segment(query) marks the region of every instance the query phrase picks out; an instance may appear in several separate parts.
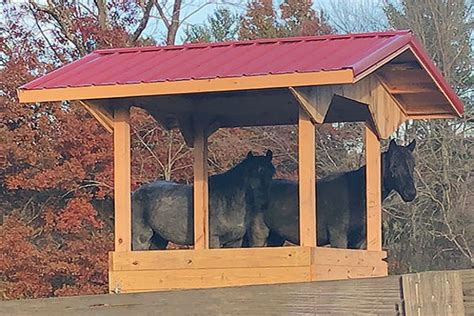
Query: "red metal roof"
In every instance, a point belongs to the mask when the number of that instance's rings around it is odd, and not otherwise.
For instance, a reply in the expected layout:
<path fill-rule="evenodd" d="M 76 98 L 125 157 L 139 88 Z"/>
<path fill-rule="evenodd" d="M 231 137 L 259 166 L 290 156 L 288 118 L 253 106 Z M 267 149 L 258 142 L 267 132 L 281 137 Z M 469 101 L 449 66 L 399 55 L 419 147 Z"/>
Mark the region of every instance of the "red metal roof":
<path fill-rule="evenodd" d="M 272 74 L 280 74 L 314 72 L 351 69 L 356 77 L 400 49 L 409 45 L 415 52 L 459 113 L 463 112 L 463 105 L 432 63 L 427 55 L 414 38 L 410 31 L 393 31 L 388 32 L 302 37 L 205 44 L 191 44 L 175 46 L 163 46 L 98 50 L 76 61 L 20 87 L 21 90 L 51 89 L 61 88 L 161 82 L 252 76 Z"/>

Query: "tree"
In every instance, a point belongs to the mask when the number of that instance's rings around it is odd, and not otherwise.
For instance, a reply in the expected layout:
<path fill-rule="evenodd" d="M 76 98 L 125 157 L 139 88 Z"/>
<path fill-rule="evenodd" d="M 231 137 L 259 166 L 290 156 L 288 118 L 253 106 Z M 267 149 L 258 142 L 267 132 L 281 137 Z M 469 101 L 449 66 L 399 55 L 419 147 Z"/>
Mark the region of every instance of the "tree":
<path fill-rule="evenodd" d="M 278 28 L 277 15 L 273 6 L 272 0 L 252 0 L 247 5 L 246 13 L 243 16 L 241 20 L 240 33 L 239 37 L 243 40 L 261 38 L 272 38 L 278 36 Z"/>
<path fill-rule="evenodd" d="M 332 29 L 328 23 L 322 11 L 319 16 L 313 8 L 313 0 L 307 0 L 302 1 L 296 0 L 286 0 L 281 3 L 278 10 L 275 9 L 272 1 L 264 0 L 255 0 L 248 3 L 246 11 L 241 20 L 240 37 L 242 39 L 270 38 L 277 37 L 304 36 L 315 35 L 322 35 L 331 33 Z"/>
<path fill-rule="evenodd" d="M 107 291 L 107 252 L 112 250 L 113 240 L 111 202 L 113 198 L 113 174 L 112 137 L 77 103 L 18 104 L 16 89 L 23 84 L 87 53 L 96 48 L 105 48 L 147 45 L 154 41 L 141 37 L 150 19 L 155 1 L 124 2 L 114 3 L 103 1 L 88 2 L 78 1 L 67 2 L 50 0 L 2 5 L 0 71 L 0 109 L 2 113 L 0 120 L 0 132 L 3 138 L 1 151 L 0 188 L 1 207 L 6 216 L 2 228 L 0 247 L 9 260 L 0 260 L 0 269 L 6 290 L 4 295 L 9 298 L 102 293 Z M 138 109 L 131 114 L 134 121 L 133 146 L 135 159 L 133 163 L 133 188 L 156 177 L 169 178 L 174 171 L 180 179 L 189 179 L 190 156 L 182 150 L 184 142 L 173 133 L 167 135 L 149 115 Z"/>
<path fill-rule="evenodd" d="M 184 33 L 185 33 L 184 42 L 189 42 L 193 43 L 202 42 L 222 42 L 236 39 L 238 33 L 239 21 L 239 17 L 237 14 L 233 13 L 227 7 L 221 7 L 214 11 L 213 15 L 209 15 L 205 24 L 203 25 L 192 25 L 187 28 Z"/>
<path fill-rule="evenodd" d="M 298 36 L 319 35 L 330 34 L 332 30 L 325 17 L 322 10 L 318 18 L 316 11 L 312 8 L 313 4 L 313 0 L 285 0 L 280 6 L 282 23 L 281 32 L 283 35 L 290 36 Z"/>
<path fill-rule="evenodd" d="M 325 11 L 328 15 L 328 18 L 332 27 L 340 33 L 353 33 L 368 32 L 383 31 L 388 29 L 388 22 L 385 14 L 383 10 L 384 6 L 385 0 L 361 0 L 357 1 L 335 0 L 330 0 L 325 7 Z"/>
<path fill-rule="evenodd" d="M 461 120 L 419 121 L 406 124 L 405 138 L 421 137 L 421 141 L 417 150 L 418 196 L 414 204 L 405 205 L 395 200 L 387 207 L 390 221 L 386 222 L 388 230 L 386 243 L 394 257 L 404 265 L 397 265 L 396 272 L 417 271 L 429 269 L 460 268 L 474 265 L 474 221 L 472 215 L 472 172 L 474 164 L 472 129 L 472 89 L 472 65 L 470 61 L 472 57 L 471 34 L 469 15 L 473 8 L 461 0 L 437 1 L 433 0 L 414 1 L 404 0 L 400 6 L 389 3 L 385 8 L 390 25 L 395 28 L 410 29 L 417 35 L 445 77 L 464 98 L 467 113 Z"/>

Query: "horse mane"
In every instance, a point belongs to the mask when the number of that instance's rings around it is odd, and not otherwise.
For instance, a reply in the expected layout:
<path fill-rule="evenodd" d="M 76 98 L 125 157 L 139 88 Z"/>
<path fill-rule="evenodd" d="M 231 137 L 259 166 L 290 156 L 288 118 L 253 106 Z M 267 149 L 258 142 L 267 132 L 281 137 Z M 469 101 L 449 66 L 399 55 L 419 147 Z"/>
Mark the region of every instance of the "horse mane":
<path fill-rule="evenodd" d="M 222 173 L 213 175 L 209 177 L 209 187 L 216 187 L 220 191 L 224 191 L 229 188 L 229 191 L 235 190 L 235 186 L 241 186 L 245 183 L 242 174 L 242 170 L 244 167 L 247 159 L 243 160 L 230 169 Z"/>

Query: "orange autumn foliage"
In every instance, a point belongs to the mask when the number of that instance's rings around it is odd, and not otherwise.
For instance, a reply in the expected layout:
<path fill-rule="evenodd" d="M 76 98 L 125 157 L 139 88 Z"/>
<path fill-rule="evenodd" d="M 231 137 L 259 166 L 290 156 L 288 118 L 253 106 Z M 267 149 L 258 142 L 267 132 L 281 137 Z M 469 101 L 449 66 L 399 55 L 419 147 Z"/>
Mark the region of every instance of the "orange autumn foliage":
<path fill-rule="evenodd" d="M 5 36 L 0 39 L 1 60 L 0 77 L 0 133 L 2 137 L 0 144 L 0 207 L 5 215 L 1 229 L 0 288 L 4 288 L 3 298 L 10 299 L 107 293 L 107 253 L 113 249 L 113 152 L 112 136 L 76 102 L 61 103 L 19 104 L 15 91 L 19 86 L 80 57 L 88 52 L 90 43 L 97 48 L 136 46 L 153 44 L 152 40 L 137 39 L 131 31 L 134 26 L 138 28 L 143 17 L 139 1 L 122 1 L 109 6 L 106 26 L 94 13 L 95 8 L 84 8 L 72 2 L 65 3 L 60 7 L 45 6 L 42 10 L 28 4 L 6 5 L 1 8 L 5 24 Z M 146 111 L 132 107 L 132 190 L 143 184 L 160 178 L 188 183 L 192 180 L 192 155 L 178 131 L 164 131 Z M 296 152 L 294 127 L 282 127 L 279 133 L 271 128 L 221 130 L 210 138 L 210 173 L 217 173 L 228 169 L 250 150 L 261 153 L 271 147 L 280 176 L 294 177 L 297 170 L 292 152 Z M 242 24 L 253 29 L 264 29 L 266 21 L 256 21 Z M 313 20 L 304 22 L 303 34 L 316 25 Z M 28 22 L 35 21 L 38 29 L 32 29 Z M 67 19 L 57 21 L 51 13 Z M 40 36 L 43 30 L 49 30 L 48 36 Z M 269 9 L 267 0 L 266 7 L 268 15 L 273 16 Z M 265 36 L 273 36 L 271 28 Z"/>

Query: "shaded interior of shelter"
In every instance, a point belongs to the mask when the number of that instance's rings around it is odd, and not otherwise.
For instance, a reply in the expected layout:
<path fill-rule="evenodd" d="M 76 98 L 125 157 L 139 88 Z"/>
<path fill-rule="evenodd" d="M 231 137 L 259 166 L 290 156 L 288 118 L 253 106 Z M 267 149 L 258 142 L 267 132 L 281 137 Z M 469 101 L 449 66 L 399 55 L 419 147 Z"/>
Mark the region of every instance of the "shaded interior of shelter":
<path fill-rule="evenodd" d="M 296 124 L 298 120 L 298 112 L 299 106 L 295 98 L 287 88 L 210 93 L 197 93 L 176 95 L 152 96 L 98 100 L 89 100 L 89 102 L 111 108 L 118 105 L 127 105 L 140 107 L 146 110 L 166 129 L 180 128 L 189 125 L 190 113 L 198 117 L 205 117 L 211 122 L 217 122 L 219 127 L 235 127 Z M 379 78 L 387 90 L 400 104 L 402 112 L 409 117 L 420 118 L 436 115 L 456 116 L 448 99 L 440 90 L 435 82 L 419 63 L 409 49 L 372 73 Z M 337 95 L 333 98 L 325 119 L 324 123 L 365 121 L 370 120 L 370 114 L 366 105 Z"/>
<path fill-rule="evenodd" d="M 375 73 L 385 85 L 388 92 L 393 95 L 402 107 L 402 110 L 405 114 L 414 118 L 419 115 L 453 115 L 453 109 L 447 97 L 442 93 L 440 89 L 427 71 L 425 71 L 416 58 L 410 50 L 407 50 L 395 58 L 389 63 L 378 69 Z"/>

